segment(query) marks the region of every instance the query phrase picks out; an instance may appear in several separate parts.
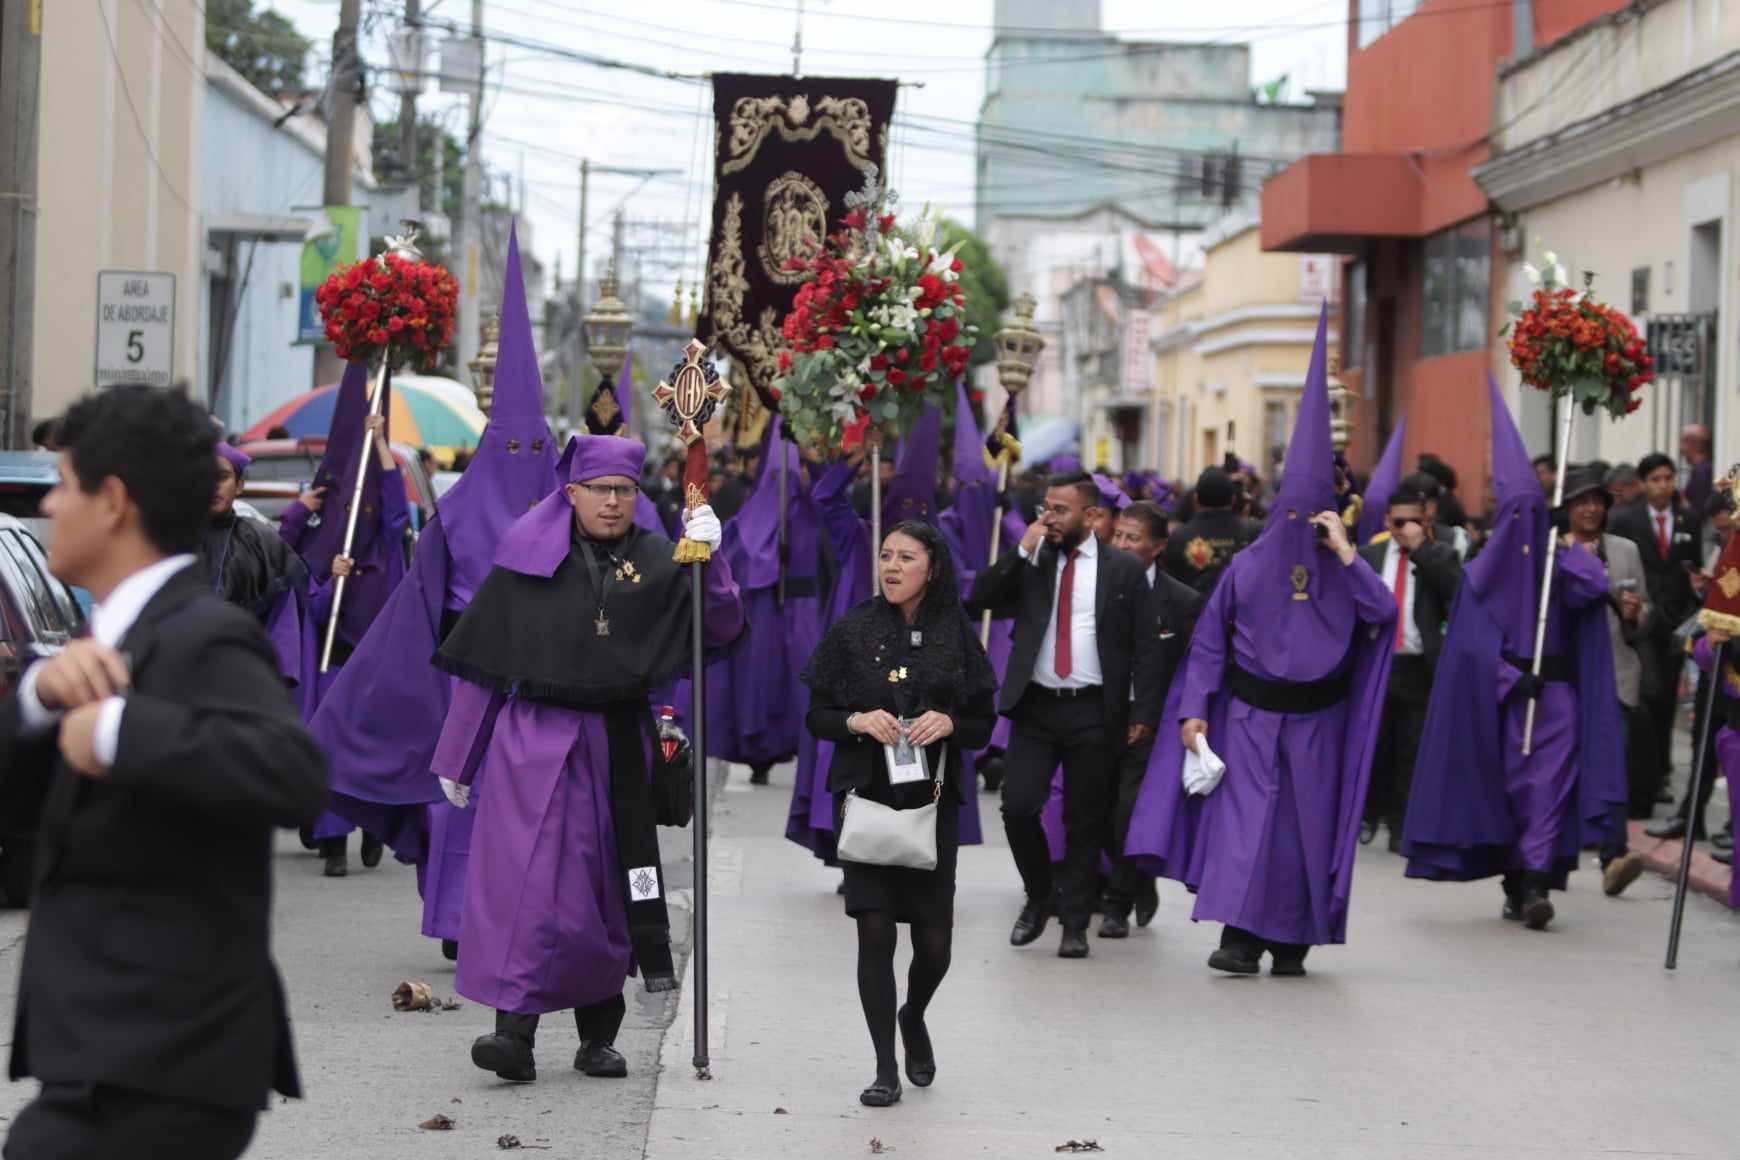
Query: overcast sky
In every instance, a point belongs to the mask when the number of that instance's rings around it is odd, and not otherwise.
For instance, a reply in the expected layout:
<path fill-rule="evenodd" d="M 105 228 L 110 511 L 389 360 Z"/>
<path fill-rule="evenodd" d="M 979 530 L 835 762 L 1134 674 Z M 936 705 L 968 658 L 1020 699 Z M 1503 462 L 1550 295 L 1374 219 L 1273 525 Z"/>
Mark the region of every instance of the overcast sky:
<path fill-rule="evenodd" d="M 589 260 L 609 246 L 609 214 L 624 201 L 630 217 L 670 223 L 659 274 L 647 269 L 648 290 L 666 296 L 679 274 L 691 283 L 705 260 L 700 220 L 708 213 L 710 90 L 704 83 L 647 76 L 558 59 L 533 48 L 490 43 L 484 157 L 490 171 L 526 177 L 526 208 L 539 258 L 571 275 L 576 255 L 579 157 L 597 165 L 679 169 L 683 175 L 656 179 L 636 189 L 637 178 L 594 175 L 590 203 Z M 990 44 L 992 0 L 807 0 L 803 22 L 803 72 L 814 75 L 881 75 L 924 85 L 902 88 L 895 116 L 933 125 L 957 137 L 896 127 L 891 135 L 891 175 L 907 210 L 928 201 L 967 221 L 972 215 L 972 126 L 984 95 L 983 57 Z M 791 71 L 796 0 L 485 0 L 484 30 L 674 72 Z M 1344 87 L 1346 0 L 1103 0 L 1105 29 L 1128 39 L 1246 42 L 1253 46 L 1253 84 L 1290 74 L 1290 93 Z M 257 7 L 280 10 L 316 43 L 310 81 L 324 78 L 339 0 L 257 0 Z M 382 66 L 400 0 L 364 0 L 372 25 L 362 47 L 368 64 Z M 429 90 L 419 108 L 444 115 L 457 136 L 464 130 L 464 98 Z M 425 17 L 470 25 L 471 0 L 423 0 Z M 378 80 L 372 100 L 377 119 L 396 117 L 398 102 Z"/>

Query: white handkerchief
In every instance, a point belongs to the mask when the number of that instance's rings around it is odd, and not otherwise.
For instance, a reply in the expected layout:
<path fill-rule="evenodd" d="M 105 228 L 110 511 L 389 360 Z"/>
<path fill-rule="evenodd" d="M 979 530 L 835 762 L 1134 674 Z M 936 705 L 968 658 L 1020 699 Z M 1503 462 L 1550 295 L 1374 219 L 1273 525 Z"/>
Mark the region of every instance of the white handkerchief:
<path fill-rule="evenodd" d="M 1182 769 L 1182 783 L 1189 795 L 1208 795 L 1219 785 L 1226 768 L 1224 763 L 1210 748 L 1204 737 L 1198 736 L 1196 743 L 1196 748 L 1185 752 Z"/>

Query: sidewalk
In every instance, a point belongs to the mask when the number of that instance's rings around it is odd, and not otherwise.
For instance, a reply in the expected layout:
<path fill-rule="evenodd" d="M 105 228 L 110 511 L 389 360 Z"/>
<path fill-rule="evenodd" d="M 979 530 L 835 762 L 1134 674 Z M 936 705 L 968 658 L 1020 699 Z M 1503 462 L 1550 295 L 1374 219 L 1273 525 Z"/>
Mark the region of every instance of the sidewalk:
<path fill-rule="evenodd" d="M 1537 936 L 1500 921 L 1497 885 L 1440 886 L 1404 881 L 1398 858 L 1370 848 L 1360 854 L 1350 946 L 1314 952 L 1309 980 L 1226 979 L 1203 967 L 1219 930 L 1188 922 L 1188 895 L 1167 883 L 1156 924 L 1122 944 L 1093 939 L 1093 957 L 1079 964 L 1054 958 L 1057 928 L 1023 951 L 1006 944 L 1020 896 L 989 796 L 979 801 L 996 845 L 962 851 L 953 968 L 929 1016 L 940 1067 L 937 1084 L 884 1111 L 861 1108 L 855 1099 L 874 1067 L 855 992 L 853 930 L 832 890 L 838 878 L 781 837 L 791 767 L 776 770 L 774 787 L 752 791 L 737 768 L 716 807 L 713 852 L 711 1082 L 697 1081 L 690 1065 L 693 990 L 687 986 L 665 1042 L 646 1154 L 650 1160 L 801 1160 L 874 1154 L 872 1139 L 897 1158 L 1048 1156 L 1068 1140 L 1094 1139 L 1109 1153 L 1144 1157 L 1362 1160 L 1619 1155 L 1732 1157 L 1726 1076 L 1740 1060 L 1740 921 L 1703 898 L 1691 901 L 1679 972 L 1661 969 L 1671 884 L 1649 876 L 1619 900 L 1604 899 L 1591 864 L 1562 899 L 1553 932 Z M 1642 1077 L 1675 1074 L 1667 1088 Z"/>

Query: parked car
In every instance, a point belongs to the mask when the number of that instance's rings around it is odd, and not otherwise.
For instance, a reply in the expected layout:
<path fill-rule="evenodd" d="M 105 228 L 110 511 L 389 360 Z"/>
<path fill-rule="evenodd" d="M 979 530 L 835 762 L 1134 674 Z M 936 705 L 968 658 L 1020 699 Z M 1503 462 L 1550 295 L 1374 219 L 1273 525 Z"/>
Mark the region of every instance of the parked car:
<path fill-rule="evenodd" d="M 0 451 L 0 514 L 18 519 L 28 527 L 42 544 L 47 542 L 49 521 L 41 515 L 40 505 L 43 498 L 58 482 L 58 457 L 55 453 L 39 451 Z"/>
<path fill-rule="evenodd" d="M 30 660 L 59 650 L 83 628 L 84 615 L 70 588 L 51 577 L 41 544 L 21 519 L 0 513 L 0 698 L 9 695 Z M 27 904 L 34 856 L 36 822 L 48 784 L 10 776 L 0 779 L 0 888 L 8 905 L 21 906 Z"/>
<path fill-rule="evenodd" d="M 275 520 L 313 478 L 325 453 L 325 438 L 258 441 L 245 444 L 239 449 L 253 459 L 242 495 L 263 515 Z M 418 532 L 434 514 L 436 491 L 423 467 L 416 448 L 407 444 L 393 443 L 392 448 L 402 476 L 410 509 L 413 532 Z"/>

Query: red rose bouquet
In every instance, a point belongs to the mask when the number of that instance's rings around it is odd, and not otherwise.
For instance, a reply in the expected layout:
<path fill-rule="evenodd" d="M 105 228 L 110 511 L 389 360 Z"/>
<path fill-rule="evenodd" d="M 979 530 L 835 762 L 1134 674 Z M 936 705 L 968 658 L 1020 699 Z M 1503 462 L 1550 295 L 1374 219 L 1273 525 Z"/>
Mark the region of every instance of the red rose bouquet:
<path fill-rule="evenodd" d="M 433 370 L 452 337 L 457 305 L 458 281 L 443 267 L 391 250 L 379 256 L 337 269 L 315 293 L 328 337 L 341 359 L 379 365 L 383 359 L 394 369 L 410 365 L 422 371 Z"/>
<path fill-rule="evenodd" d="M 780 355 L 781 376 L 773 385 L 781 414 L 801 444 L 827 448 L 856 447 L 871 424 L 889 435 L 904 435 L 928 403 L 944 406 L 952 397 L 952 384 L 966 369 L 977 331 L 964 322 L 964 297 L 958 280 L 963 266 L 953 249 L 936 251 L 937 221 L 926 210 L 910 228 L 896 228 L 891 196 L 878 189 L 873 173 L 864 191 L 847 196 L 848 214 L 810 260 L 790 259 L 786 268 L 806 273 L 781 329 L 789 348 Z"/>
<path fill-rule="evenodd" d="M 1653 362 L 1632 322 L 1617 310 L 1596 300 L 1587 289 L 1580 294 L 1564 284 L 1564 269 L 1550 251 L 1543 269 L 1525 264 L 1525 274 L 1538 285 L 1527 305 L 1519 301 L 1508 304 L 1514 321 L 1506 327 L 1511 360 L 1528 386 L 1571 397 L 1588 415 L 1603 407 L 1617 420 L 1643 406 L 1642 388 L 1653 379 Z"/>

